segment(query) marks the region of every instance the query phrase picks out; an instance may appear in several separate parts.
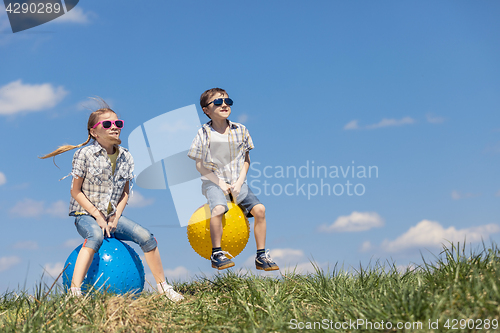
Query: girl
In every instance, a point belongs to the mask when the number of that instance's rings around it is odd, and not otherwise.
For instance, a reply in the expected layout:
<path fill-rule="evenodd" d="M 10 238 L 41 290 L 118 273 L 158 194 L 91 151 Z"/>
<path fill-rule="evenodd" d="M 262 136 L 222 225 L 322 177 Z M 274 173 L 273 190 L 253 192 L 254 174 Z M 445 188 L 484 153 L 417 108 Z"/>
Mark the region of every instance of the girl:
<path fill-rule="evenodd" d="M 132 157 L 128 150 L 120 146 L 120 133 L 125 121 L 118 119 L 117 114 L 101 99 L 101 108 L 91 113 L 87 124 L 88 136 L 87 141 L 77 146 L 68 145 L 62 146 L 51 153 L 40 158 L 45 159 L 73 149 L 83 147 L 75 152 L 73 159 L 70 211 L 69 215 L 76 217 L 75 224 L 78 232 L 85 240 L 77 258 L 72 279 L 70 293 L 76 296 L 81 296 L 81 286 L 85 276 L 92 262 L 94 253 L 98 251 L 105 237 L 110 237 L 112 233 L 116 239 L 136 242 L 144 252 L 145 259 L 157 283 L 158 291 L 174 302 L 182 300 L 183 296 L 173 290 L 173 287 L 166 282 L 161 260 L 156 240 L 148 230 L 122 215 L 128 200 L 134 166 Z M 86 146 L 92 138 L 92 144 Z"/>

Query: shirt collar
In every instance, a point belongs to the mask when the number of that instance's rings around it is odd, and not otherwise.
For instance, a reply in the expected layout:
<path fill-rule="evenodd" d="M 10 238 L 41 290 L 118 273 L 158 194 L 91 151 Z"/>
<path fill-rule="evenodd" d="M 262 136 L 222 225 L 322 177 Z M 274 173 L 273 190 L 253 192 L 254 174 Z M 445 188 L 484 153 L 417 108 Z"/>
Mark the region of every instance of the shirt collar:
<path fill-rule="evenodd" d="M 93 154 L 97 154 L 102 151 L 103 151 L 104 154 L 108 154 L 107 153 L 104 147 L 101 146 L 97 141 L 95 139 L 93 143 L 89 148 Z M 119 151 L 117 158 L 123 153 L 123 149 L 121 146 L 117 145 L 114 146 L 117 147 Z"/>
<path fill-rule="evenodd" d="M 229 125 L 230 129 L 237 129 L 238 127 L 237 123 L 234 123 L 229 120 L 228 118 L 227 121 Z M 212 120 L 208 121 L 205 125 L 204 123 L 204 126 L 207 130 L 208 127 L 212 127 Z"/>

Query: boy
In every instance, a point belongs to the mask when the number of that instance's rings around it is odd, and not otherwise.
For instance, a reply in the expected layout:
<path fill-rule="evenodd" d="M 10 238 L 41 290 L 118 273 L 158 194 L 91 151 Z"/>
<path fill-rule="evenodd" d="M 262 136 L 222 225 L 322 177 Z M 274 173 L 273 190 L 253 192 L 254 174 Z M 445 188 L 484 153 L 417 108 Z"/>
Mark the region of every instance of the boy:
<path fill-rule="evenodd" d="M 200 104 L 204 112 L 211 120 L 202 126 L 194 140 L 187 155 L 196 161 L 196 167 L 202 176 L 202 192 L 207 198 L 211 212 L 210 229 L 212 248 L 211 262 L 213 268 L 220 270 L 234 266 L 233 262 L 225 256 L 226 252 L 221 250 L 222 226 L 222 217 L 228 210 L 226 195 L 231 195 L 248 217 L 254 217 L 254 229 L 257 251 L 255 262 L 257 270 L 269 271 L 280 269 L 265 250 L 266 226 L 265 207 L 260 202 L 245 182 L 250 163 L 249 151 L 254 148 L 252 140 L 246 127 L 241 124 L 232 122 L 228 120 L 233 102 L 224 89 L 214 88 L 204 92 L 200 98 Z"/>

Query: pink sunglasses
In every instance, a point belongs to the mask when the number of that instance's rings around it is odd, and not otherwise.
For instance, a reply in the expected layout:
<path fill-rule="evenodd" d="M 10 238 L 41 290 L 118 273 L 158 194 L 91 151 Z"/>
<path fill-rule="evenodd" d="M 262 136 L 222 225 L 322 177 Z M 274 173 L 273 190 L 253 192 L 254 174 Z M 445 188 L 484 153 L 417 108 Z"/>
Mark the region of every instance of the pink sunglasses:
<path fill-rule="evenodd" d="M 124 127 L 124 121 L 122 120 L 105 120 L 99 122 L 92 127 L 94 129 L 100 124 L 102 123 L 102 127 L 106 129 L 112 128 L 111 127 L 113 123 L 117 128 L 119 128 L 120 129 Z"/>

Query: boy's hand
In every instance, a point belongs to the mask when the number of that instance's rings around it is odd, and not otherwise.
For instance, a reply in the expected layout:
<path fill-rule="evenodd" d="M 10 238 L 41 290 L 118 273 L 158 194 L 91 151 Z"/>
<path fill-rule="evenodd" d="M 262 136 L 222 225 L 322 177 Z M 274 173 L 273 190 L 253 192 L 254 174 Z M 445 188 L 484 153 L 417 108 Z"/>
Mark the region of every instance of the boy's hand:
<path fill-rule="evenodd" d="M 111 237 L 110 234 L 110 228 L 106 220 L 102 217 L 98 217 L 97 219 L 96 217 L 96 221 L 99 226 L 102 230 L 105 237 Z"/>
<path fill-rule="evenodd" d="M 108 225 L 111 233 L 115 232 L 120 216 L 115 214 L 111 215 L 108 219 Z"/>
<path fill-rule="evenodd" d="M 218 184 L 219 186 L 222 190 L 224 194 L 224 195 L 228 195 L 231 190 L 231 189 L 230 185 L 223 181 L 224 180 L 219 180 L 219 184 Z"/>
<path fill-rule="evenodd" d="M 236 202 L 236 201 L 241 190 L 242 185 L 243 184 L 238 181 L 230 187 L 234 202 Z"/>

